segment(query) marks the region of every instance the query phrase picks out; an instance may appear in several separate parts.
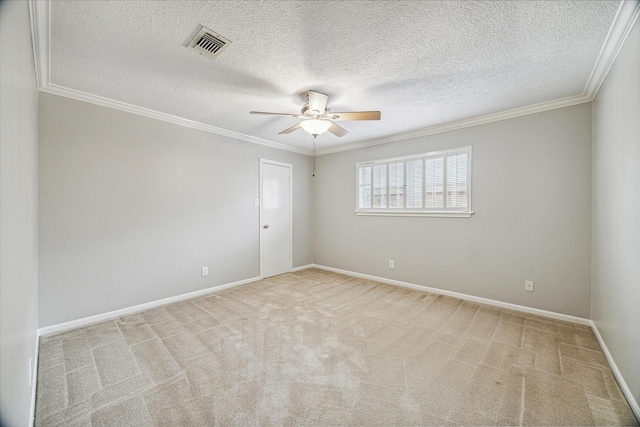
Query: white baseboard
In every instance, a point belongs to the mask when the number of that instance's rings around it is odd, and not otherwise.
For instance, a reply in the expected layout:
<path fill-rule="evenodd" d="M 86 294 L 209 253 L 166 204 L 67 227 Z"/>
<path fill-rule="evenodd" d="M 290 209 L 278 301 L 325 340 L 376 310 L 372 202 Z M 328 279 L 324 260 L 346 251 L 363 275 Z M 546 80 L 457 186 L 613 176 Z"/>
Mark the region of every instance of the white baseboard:
<path fill-rule="evenodd" d="M 294 267 L 291 271 L 291 272 L 295 272 L 311 268 L 315 267 L 314 266 L 313 264 L 308 264 L 306 265 L 301 266 L 297 267 Z"/>
<path fill-rule="evenodd" d="M 125 315 L 157 307 L 171 303 L 177 302 L 207 294 L 254 282 L 260 280 L 260 277 L 254 277 L 248 279 L 216 286 L 167 298 L 133 306 L 67 322 L 45 327 L 38 329 L 38 336 L 63 331 L 80 327 Z"/>
<path fill-rule="evenodd" d="M 592 329 L 601 348 L 623 393 L 637 420 L 640 421 L 640 406 L 635 400 L 630 390 L 618 368 L 601 335 L 594 322 L 590 320 Z"/>
<path fill-rule="evenodd" d="M 30 412 L 29 421 L 29 426 L 33 427 L 35 422 L 35 406 L 36 402 L 37 380 L 38 373 L 39 351 L 39 333 L 36 333 L 35 351 L 33 359 L 32 373 L 31 392 Z"/>
<path fill-rule="evenodd" d="M 579 317 L 514 304 L 461 293 L 434 288 L 401 281 L 365 274 L 314 264 L 313 267 L 347 275 L 376 281 L 402 287 L 420 291 L 424 291 L 453 297 L 465 300 L 512 310 L 521 312 L 583 325 L 592 326 L 591 320 Z"/>

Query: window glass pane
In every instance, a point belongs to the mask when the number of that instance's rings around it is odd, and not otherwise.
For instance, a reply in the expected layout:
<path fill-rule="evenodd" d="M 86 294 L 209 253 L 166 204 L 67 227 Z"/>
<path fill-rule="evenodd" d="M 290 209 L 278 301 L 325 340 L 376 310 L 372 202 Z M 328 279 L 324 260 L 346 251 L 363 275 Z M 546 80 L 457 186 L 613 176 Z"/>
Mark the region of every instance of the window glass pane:
<path fill-rule="evenodd" d="M 387 164 L 382 165 L 377 165 L 373 166 L 373 208 L 387 208 Z"/>
<path fill-rule="evenodd" d="M 359 191 L 359 208 L 360 208 L 364 209 L 371 208 L 371 187 L 369 186 L 360 186 Z"/>
<path fill-rule="evenodd" d="M 467 194 L 467 153 L 458 153 L 447 156 L 447 207 L 452 208 L 466 208 L 468 199 Z"/>
<path fill-rule="evenodd" d="M 389 172 L 389 208 L 404 208 L 404 193 L 405 189 L 404 182 L 404 162 L 396 162 L 388 164 Z"/>
<path fill-rule="evenodd" d="M 372 175 L 371 166 L 367 166 L 359 168 L 359 199 L 358 208 L 372 208 Z"/>
<path fill-rule="evenodd" d="M 425 159 L 425 208 L 444 208 L 443 188 L 444 180 L 444 156 L 439 156 L 437 157 L 430 157 Z"/>
<path fill-rule="evenodd" d="M 406 178 L 406 208 L 423 208 L 423 179 L 424 171 L 422 159 L 417 159 L 415 160 L 408 160 L 406 164 L 407 169 Z"/>

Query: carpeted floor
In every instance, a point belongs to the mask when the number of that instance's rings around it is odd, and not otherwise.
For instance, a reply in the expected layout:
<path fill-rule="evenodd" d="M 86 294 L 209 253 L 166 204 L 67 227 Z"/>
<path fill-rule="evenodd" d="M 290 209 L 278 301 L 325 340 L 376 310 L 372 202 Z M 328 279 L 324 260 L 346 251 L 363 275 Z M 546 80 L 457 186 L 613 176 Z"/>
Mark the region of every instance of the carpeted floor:
<path fill-rule="evenodd" d="M 311 268 L 66 332 L 41 337 L 36 410 L 36 426 L 86 426 L 331 425 L 637 425 L 590 328 L 350 277 Z"/>

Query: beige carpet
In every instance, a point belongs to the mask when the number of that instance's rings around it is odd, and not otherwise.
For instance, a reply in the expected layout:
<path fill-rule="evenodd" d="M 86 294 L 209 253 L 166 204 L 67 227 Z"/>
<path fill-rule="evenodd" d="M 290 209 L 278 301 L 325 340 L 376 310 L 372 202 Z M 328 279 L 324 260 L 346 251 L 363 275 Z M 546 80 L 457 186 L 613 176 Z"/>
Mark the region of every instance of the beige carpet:
<path fill-rule="evenodd" d="M 41 337 L 36 412 L 36 426 L 86 426 L 329 425 L 638 425 L 590 329 L 586 327 L 547 319 L 312 269 L 280 276 L 82 328 Z"/>

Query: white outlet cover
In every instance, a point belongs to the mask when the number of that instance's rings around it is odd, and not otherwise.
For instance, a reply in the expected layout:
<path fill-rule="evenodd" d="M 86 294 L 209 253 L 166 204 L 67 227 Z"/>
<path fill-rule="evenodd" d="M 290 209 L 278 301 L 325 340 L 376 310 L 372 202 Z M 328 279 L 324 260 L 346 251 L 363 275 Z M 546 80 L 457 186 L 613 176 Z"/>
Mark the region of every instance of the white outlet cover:
<path fill-rule="evenodd" d="M 534 282 L 532 281 L 525 281 L 525 291 L 533 292 L 534 290 Z"/>
<path fill-rule="evenodd" d="M 208 267 L 202 267 L 202 274 L 203 278 L 204 276 L 208 276 Z"/>

